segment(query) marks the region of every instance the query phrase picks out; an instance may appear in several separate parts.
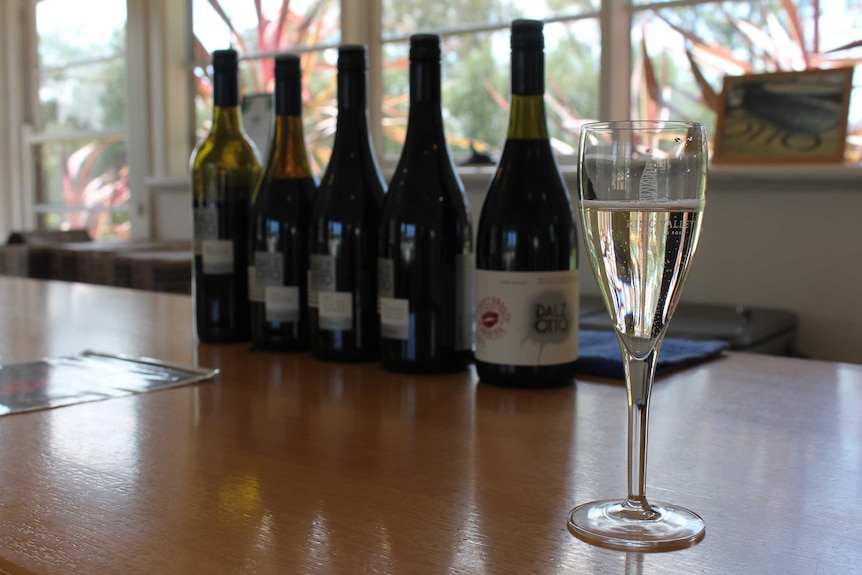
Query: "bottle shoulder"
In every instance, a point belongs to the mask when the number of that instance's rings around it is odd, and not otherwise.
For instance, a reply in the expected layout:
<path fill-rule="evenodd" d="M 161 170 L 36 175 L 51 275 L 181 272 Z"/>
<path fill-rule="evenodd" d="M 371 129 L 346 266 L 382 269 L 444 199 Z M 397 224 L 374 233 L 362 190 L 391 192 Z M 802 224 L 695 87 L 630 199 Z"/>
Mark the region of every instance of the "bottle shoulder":
<path fill-rule="evenodd" d="M 435 209 L 441 205 L 467 208 L 465 188 L 455 169 L 448 152 L 440 150 L 439 146 L 428 145 L 416 145 L 404 151 L 390 180 L 388 188 L 387 203 Z"/>
<path fill-rule="evenodd" d="M 258 180 L 252 200 L 253 205 L 257 211 L 266 211 L 292 213 L 298 210 L 304 212 L 309 209 L 317 189 L 316 183 L 312 177 L 298 178 L 267 177 L 263 176 Z"/>
<path fill-rule="evenodd" d="M 521 212 L 529 214 L 565 211 L 571 213 L 572 209 L 571 197 L 547 140 L 510 140 L 506 144 L 486 193 L 485 208 L 513 212 Z"/>
<path fill-rule="evenodd" d="M 370 149 L 366 150 L 359 148 L 343 148 L 334 149 L 328 165 L 320 181 L 317 197 L 321 200 L 335 200 L 346 203 L 361 203 L 370 202 L 376 204 L 379 208 L 382 204 L 386 186 L 373 153 Z"/>
<path fill-rule="evenodd" d="M 389 183 L 385 209 L 397 208 L 402 209 L 410 208 L 435 210 L 441 207 L 452 208 L 461 211 L 469 211 L 463 183 L 458 175 L 445 138 L 441 119 L 434 116 L 433 106 L 426 115 L 412 109 L 404 146 Z"/>
<path fill-rule="evenodd" d="M 244 168 L 259 172 L 261 168 L 259 154 L 253 143 L 240 133 L 234 134 L 216 134 L 212 133 L 199 142 L 194 151 L 191 160 L 191 169 L 196 170 L 206 167 L 227 168 Z"/>
<path fill-rule="evenodd" d="M 289 116 L 276 117 L 276 123 L 270 138 L 268 154 L 265 159 L 262 177 L 274 179 L 300 179 L 314 176 L 312 171 L 301 122 L 301 117 Z"/>
<path fill-rule="evenodd" d="M 477 249 L 481 251 L 490 249 L 499 250 L 505 245 L 507 250 L 534 252 L 540 252 L 552 246 L 562 247 L 566 251 L 576 249 L 577 233 L 572 202 L 547 140 L 515 140 L 507 142 L 496 171 L 487 191 L 478 223 Z"/>

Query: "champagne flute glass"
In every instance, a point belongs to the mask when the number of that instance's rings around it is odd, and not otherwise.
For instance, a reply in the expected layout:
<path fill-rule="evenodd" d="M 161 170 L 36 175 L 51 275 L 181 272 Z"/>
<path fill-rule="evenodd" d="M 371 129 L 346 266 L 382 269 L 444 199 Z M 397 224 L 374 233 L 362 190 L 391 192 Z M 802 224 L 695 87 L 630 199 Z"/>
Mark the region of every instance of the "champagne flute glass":
<path fill-rule="evenodd" d="M 576 536 L 592 544 L 626 550 L 662 551 L 690 546 L 704 537 L 705 527 L 702 518 L 687 509 L 666 503 L 648 502 L 645 493 L 648 409 L 657 356 L 668 324 L 682 292 L 699 239 L 704 206 L 707 169 L 706 130 L 700 123 L 637 120 L 585 124 L 582 129 L 579 153 L 579 209 L 587 253 L 602 296 L 612 321 L 624 361 L 628 409 L 628 497 L 587 503 L 575 507 L 568 516 L 568 528 Z"/>

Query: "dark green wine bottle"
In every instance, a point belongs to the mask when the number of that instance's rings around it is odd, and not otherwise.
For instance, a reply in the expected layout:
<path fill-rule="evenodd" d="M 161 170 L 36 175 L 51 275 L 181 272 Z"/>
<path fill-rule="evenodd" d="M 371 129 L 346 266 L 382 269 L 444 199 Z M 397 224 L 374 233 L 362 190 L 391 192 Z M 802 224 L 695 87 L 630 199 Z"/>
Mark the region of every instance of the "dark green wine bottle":
<path fill-rule="evenodd" d="M 543 25 L 541 21 L 515 20 L 511 29 L 511 102 L 507 140 L 483 206 L 477 233 L 476 308 L 476 369 L 480 380 L 491 384 L 515 386 L 549 386 L 570 383 L 574 364 L 578 356 L 578 291 L 576 230 L 570 198 L 562 179 L 549 141 L 544 101 L 544 52 Z"/>
<path fill-rule="evenodd" d="M 385 188 L 370 139 L 367 105 L 367 51 L 365 46 L 346 45 L 339 48 L 337 79 L 338 116 L 332 154 L 312 205 L 312 214 L 309 235 L 309 308 L 311 324 L 312 355 L 321 359 L 339 361 L 364 361 L 377 359 L 379 355 L 379 320 L 377 312 L 377 263 L 379 218 Z"/>
<path fill-rule="evenodd" d="M 252 343 L 255 348 L 276 351 L 294 351 L 308 349 L 310 336 L 307 304 L 308 230 L 311 204 L 317 185 L 310 167 L 304 136 L 302 117 L 301 76 L 300 57 L 295 55 L 282 55 L 275 58 L 275 83 L 274 88 L 275 114 L 268 155 L 263 173 L 253 194 L 251 210 L 252 226 L 251 246 L 250 293 Z"/>
<path fill-rule="evenodd" d="M 243 130 L 239 106 L 238 65 L 237 53 L 232 49 L 213 52 L 213 85 L 214 105 L 211 132 L 195 147 L 190 164 L 194 223 L 194 287 L 193 292 L 197 337 L 204 342 L 223 342 L 246 341 L 250 338 L 250 327 L 248 297 L 248 210 L 251 194 L 261 171 L 256 148 Z"/>
<path fill-rule="evenodd" d="M 463 186 L 455 170 L 445 138 L 441 105 L 440 39 L 438 35 L 421 34 L 412 36 L 410 42 L 410 104 L 406 136 L 400 160 L 390 183 L 382 212 L 378 285 L 381 325 L 381 361 L 384 368 L 404 372 L 453 372 L 465 369 L 472 358 L 473 315 L 472 311 L 473 281 L 472 224 Z"/>

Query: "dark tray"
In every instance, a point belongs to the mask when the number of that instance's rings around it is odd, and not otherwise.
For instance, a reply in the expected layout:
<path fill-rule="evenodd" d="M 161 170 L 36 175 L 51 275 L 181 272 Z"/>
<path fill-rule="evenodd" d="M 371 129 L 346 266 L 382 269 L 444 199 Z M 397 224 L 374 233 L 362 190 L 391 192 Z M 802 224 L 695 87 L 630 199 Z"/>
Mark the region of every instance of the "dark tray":
<path fill-rule="evenodd" d="M 738 306 L 691 303 L 680 303 L 668 327 L 667 337 L 701 340 L 713 339 L 727 341 L 731 350 L 782 355 L 792 355 L 797 321 L 796 314 L 783 310 Z M 580 328 L 585 329 L 611 329 L 611 322 L 599 297 L 581 295 Z"/>

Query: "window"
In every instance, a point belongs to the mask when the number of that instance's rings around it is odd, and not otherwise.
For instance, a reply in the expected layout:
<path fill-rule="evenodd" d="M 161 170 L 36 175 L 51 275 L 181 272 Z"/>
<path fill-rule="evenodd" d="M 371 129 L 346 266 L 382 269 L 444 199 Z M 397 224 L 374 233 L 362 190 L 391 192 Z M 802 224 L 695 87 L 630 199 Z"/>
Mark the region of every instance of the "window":
<path fill-rule="evenodd" d="M 353 14 L 367 14 L 372 20 L 353 41 L 371 45 L 370 54 L 381 53 L 380 74 L 371 73 L 372 95 L 379 93 L 376 131 L 383 163 L 395 161 L 404 139 L 408 111 L 408 41 L 413 32 L 435 32 L 443 36 L 443 100 L 447 137 L 457 161 L 467 160 L 473 150 L 497 157 L 505 137 L 509 91 L 509 23 L 516 17 L 538 18 L 546 20 L 546 100 L 551 141 L 564 164 L 576 153 L 580 124 L 591 119 L 630 117 L 672 118 L 702 121 L 714 132 L 722 75 L 816 66 L 857 64 L 862 56 L 862 46 L 832 53 L 826 51 L 861 39 L 862 12 L 851 5 L 855 0 L 797 0 L 795 10 L 780 0 L 766 2 L 693 0 L 666 2 L 635 0 L 630 4 L 608 0 L 603 8 L 600 0 L 449 0 L 431 3 L 420 0 L 354 0 Z M 333 2 L 283 2 L 295 12 L 287 25 L 297 27 L 313 12 L 318 25 L 315 32 L 276 45 L 262 40 L 282 2 L 273 0 L 269 13 L 255 19 L 254 8 L 246 3 L 220 1 L 228 17 L 211 15 L 216 12 L 209 0 L 195 0 L 195 32 L 219 28 L 203 26 L 205 17 L 224 28 L 222 46 L 233 41 L 247 57 L 246 87 L 251 91 L 266 90 L 255 67 L 272 66 L 264 57 L 284 48 L 318 51 L 321 44 L 331 48 L 306 57 L 311 67 L 306 98 L 306 131 L 318 174 L 325 165 L 334 124 L 334 48 L 341 39 Z M 851 109 L 848 159 L 862 161 L 862 107 L 858 94 Z M 199 78 L 204 78 L 205 50 L 196 55 Z M 802 22 L 801 37 L 796 39 L 793 25 Z M 199 106 L 199 118 L 209 117 L 207 106 Z M 228 19 L 235 25 L 232 33 L 224 25 Z"/>
<path fill-rule="evenodd" d="M 342 41 L 369 45 L 369 110 L 383 171 L 397 160 L 406 128 L 408 98 L 407 47 L 411 33 L 438 32 L 443 40 L 443 101 L 447 135 L 457 163 L 468 159 L 473 148 L 496 159 L 505 136 L 509 90 L 509 23 L 516 17 L 545 18 L 547 111 L 550 131 L 561 165 L 573 161 L 580 122 L 595 118 L 669 117 L 699 120 L 714 128 L 716 99 L 724 74 L 843 65 L 861 67 L 862 17 L 859 0 L 791 0 L 693 0 L 438 0 L 263 0 L 259 3 L 246 0 L 187 0 L 180 2 L 141 0 L 0 0 L 0 40 L 8 56 L 0 61 L 0 132 L 10 151 L 0 157 L 0 229 L 87 227 L 95 238 L 146 238 L 183 223 L 189 152 L 210 121 L 210 51 L 232 45 L 239 50 L 244 95 L 270 91 L 273 54 L 286 50 L 303 53 L 306 138 L 318 176 L 326 167 L 336 121 L 335 99 L 337 47 Z M 862 92 L 856 87 L 851 103 L 847 160 L 862 163 Z"/>
<path fill-rule="evenodd" d="M 114 0 L 90 0 L 73 3 L 62 0 L 40 0 L 35 5 L 36 52 L 37 56 L 36 89 L 37 106 L 32 111 L 32 121 L 25 133 L 25 156 L 31 160 L 31 208 L 40 228 L 52 229 L 87 228 L 93 238 L 127 239 L 130 233 L 128 206 L 130 196 L 129 171 L 126 149 L 126 61 L 126 8 L 125 3 Z"/>

